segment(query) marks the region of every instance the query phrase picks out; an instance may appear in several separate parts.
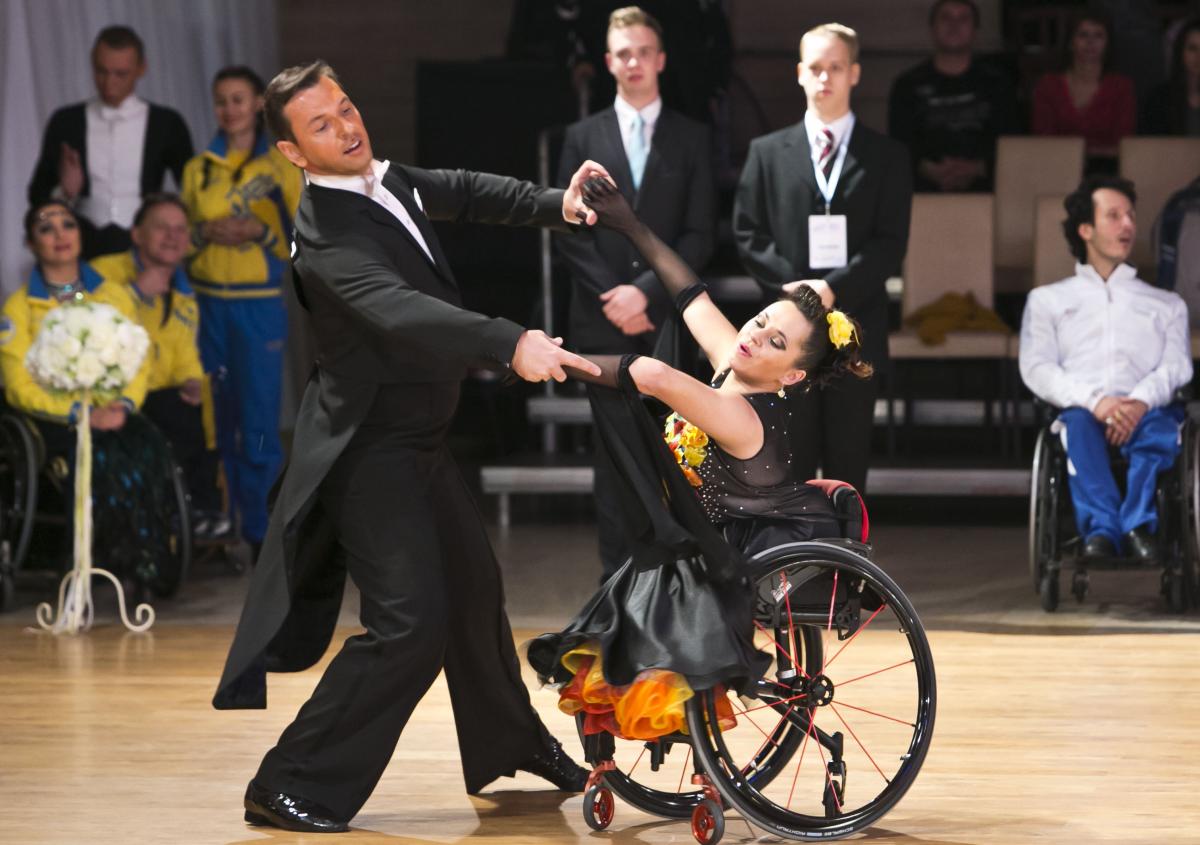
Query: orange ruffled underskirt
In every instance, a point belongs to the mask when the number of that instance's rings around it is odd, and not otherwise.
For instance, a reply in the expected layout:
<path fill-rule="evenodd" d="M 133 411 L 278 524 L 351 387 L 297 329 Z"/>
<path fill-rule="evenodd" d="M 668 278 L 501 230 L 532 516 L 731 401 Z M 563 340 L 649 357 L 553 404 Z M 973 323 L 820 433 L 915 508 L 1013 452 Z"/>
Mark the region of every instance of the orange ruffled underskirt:
<path fill-rule="evenodd" d="M 573 675 L 572 681 L 560 691 L 559 708 L 568 715 L 584 714 L 584 731 L 586 735 L 607 732 L 627 740 L 653 740 L 672 733 L 687 733 L 685 703 L 695 694 L 682 675 L 667 670 L 653 669 L 640 672 L 630 685 L 612 686 L 605 681 L 601 669 L 600 648 L 594 643 L 585 643 L 564 655 L 561 662 Z M 721 730 L 728 730 L 737 725 L 732 708 L 722 687 L 717 687 L 717 713 Z"/>

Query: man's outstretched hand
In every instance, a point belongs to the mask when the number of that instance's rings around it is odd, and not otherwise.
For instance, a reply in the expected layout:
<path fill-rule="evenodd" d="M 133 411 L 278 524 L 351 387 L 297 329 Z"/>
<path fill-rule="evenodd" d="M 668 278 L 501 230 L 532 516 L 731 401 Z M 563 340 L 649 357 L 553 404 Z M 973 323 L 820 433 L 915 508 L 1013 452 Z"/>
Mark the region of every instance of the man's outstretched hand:
<path fill-rule="evenodd" d="M 606 169 L 602 165 L 587 159 L 573 175 L 563 198 L 563 217 L 568 223 L 577 224 L 582 222 L 589 226 L 594 225 L 597 219 L 595 211 L 588 207 L 584 201 L 582 193 L 582 186 L 588 179 L 597 178 L 611 179 Z"/>
<path fill-rule="evenodd" d="M 523 379 L 532 382 L 543 382 L 552 378 L 560 383 L 568 378 L 562 367 L 569 366 L 596 376 L 602 375 L 600 368 L 588 360 L 561 348 L 562 337 L 550 338 L 540 330 L 527 330 L 520 337 L 512 358 L 511 367 L 514 372 Z"/>

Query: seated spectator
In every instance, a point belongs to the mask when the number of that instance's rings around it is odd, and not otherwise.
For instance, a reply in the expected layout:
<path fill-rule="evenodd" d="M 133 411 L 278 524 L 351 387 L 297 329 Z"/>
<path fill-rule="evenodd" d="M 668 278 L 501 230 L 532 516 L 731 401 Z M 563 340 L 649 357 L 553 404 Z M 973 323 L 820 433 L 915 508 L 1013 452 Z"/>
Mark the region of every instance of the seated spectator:
<path fill-rule="evenodd" d="M 170 450 L 161 434 L 137 412 L 145 396 L 148 367 L 144 367 L 118 400 L 90 410 L 93 445 L 92 492 L 97 564 L 160 593 L 167 590 L 166 584 L 177 583 L 177 574 L 160 570 L 171 555 L 166 551 L 169 509 L 148 479 L 166 477 L 171 470 Z M 72 210 L 61 201 L 53 200 L 32 206 L 25 216 L 26 239 L 37 261 L 28 281 L 5 301 L 0 319 L 0 365 L 8 407 L 25 413 L 43 438 L 46 463 L 65 468 L 62 479 L 67 490 L 73 483 L 76 436 L 72 429 L 80 411 L 70 398 L 47 391 L 27 371 L 24 360 L 47 313 L 61 303 L 80 298 L 96 300 L 102 277 L 81 261 L 80 226 Z M 129 291 L 111 291 L 104 300 L 130 319 L 135 319 L 135 308 Z M 70 560 L 70 534 L 64 536 L 63 563 Z"/>
<path fill-rule="evenodd" d="M 1200 137 L 1200 18 L 1187 21 L 1175 37 L 1168 81 L 1151 92 L 1143 108 L 1141 118 L 1141 132 L 1145 134 Z"/>
<path fill-rule="evenodd" d="M 1064 72 L 1047 74 L 1038 81 L 1033 93 L 1032 130 L 1035 135 L 1081 136 L 1086 140 L 1087 172 L 1115 172 L 1118 144 L 1121 138 L 1134 134 L 1136 119 L 1136 99 L 1133 84 L 1127 77 L 1110 71 L 1110 31 L 1108 23 L 1098 15 L 1088 14 L 1075 20 L 1068 42 L 1068 62 Z"/>
<path fill-rule="evenodd" d="M 190 492 L 198 536 L 229 532 L 229 519 L 222 514 L 217 488 L 215 454 L 208 449 L 201 407 L 204 375 L 197 344 L 199 312 L 183 263 L 188 248 L 190 227 L 185 206 L 175 194 L 149 194 L 133 219 L 131 250 L 94 259 L 90 266 L 105 280 L 95 293 L 100 300 L 132 299 L 135 317 L 152 339 L 147 364 L 146 397 L 142 411 L 169 439 L 176 460 L 182 468 Z"/>
<path fill-rule="evenodd" d="M 928 17 L 934 50 L 933 57 L 902 74 L 894 81 L 889 102 L 889 135 L 907 144 L 914 166 L 914 188 L 918 191 L 991 191 L 993 181 L 996 141 L 999 135 L 1016 132 L 1016 103 L 1013 84 L 1002 72 L 974 58 L 973 51 L 980 15 L 975 0 L 935 0 Z"/>
<path fill-rule="evenodd" d="M 175 110 L 141 100 L 134 91 L 146 68 L 144 43 L 131 28 L 111 25 L 98 34 L 91 55 L 97 97 L 56 110 L 45 128 L 41 151 L 28 190 L 30 204 L 39 204 L 53 197 L 71 205 L 82 228 L 85 258 L 128 248 L 130 224 L 144 194 L 161 190 L 168 170 L 179 185 L 183 167 L 194 151 L 185 121 Z"/>
<path fill-rule="evenodd" d="M 1174 399 L 1176 391 L 1191 381 L 1192 373 L 1186 306 L 1178 294 L 1157 289 L 1138 279 L 1134 268 L 1126 263 L 1136 234 L 1134 186 L 1125 179 L 1092 176 L 1065 200 L 1064 232 L 1077 263 L 1075 276 L 1031 291 L 1022 320 L 1019 359 L 1021 377 L 1034 394 L 1062 411 L 1053 426 L 1062 438 L 1069 461 L 1069 489 L 1085 555 L 1110 557 L 1121 551 L 1144 560 L 1154 557 L 1153 535 L 1157 526 L 1154 495 L 1157 473 L 1172 467 L 1179 450 L 1179 429 L 1186 412 Z M 1112 470 L 1110 446 L 1128 459 L 1125 496 L 1121 495 Z"/>

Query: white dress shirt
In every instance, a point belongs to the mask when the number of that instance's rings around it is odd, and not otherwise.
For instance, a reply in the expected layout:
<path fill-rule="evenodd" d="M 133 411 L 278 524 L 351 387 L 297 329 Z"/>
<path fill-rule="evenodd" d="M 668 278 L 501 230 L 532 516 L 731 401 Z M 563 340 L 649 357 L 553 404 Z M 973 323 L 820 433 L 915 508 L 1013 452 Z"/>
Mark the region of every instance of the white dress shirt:
<path fill-rule="evenodd" d="M 405 207 L 383 184 L 383 178 L 390 165 L 389 161 L 372 160 L 370 174 L 366 176 L 357 175 L 345 176 L 316 175 L 304 172 L 308 182 L 324 187 L 350 191 L 368 197 L 387 210 L 399 221 L 418 243 L 433 264 L 435 262 L 430 249 L 415 222 Z M 423 207 L 415 189 L 414 198 L 418 207 Z"/>
<path fill-rule="evenodd" d="M 811 156 L 815 169 L 818 165 L 824 142 L 822 138 L 824 129 L 828 128 L 833 136 L 833 153 L 835 157 L 843 144 L 848 142 L 853 130 L 856 120 L 854 113 L 850 111 L 841 117 L 828 124 L 823 123 L 817 115 L 815 109 L 808 109 L 804 116 L 804 123 L 811 149 Z"/>
<path fill-rule="evenodd" d="M 627 159 L 629 158 L 631 143 L 636 124 L 636 118 L 640 114 L 644 124 L 643 128 L 645 147 L 648 151 L 651 147 L 655 126 L 664 106 L 660 97 L 640 109 L 636 109 L 618 94 L 614 102 L 614 107 L 617 117 L 623 144 Z"/>
<path fill-rule="evenodd" d="M 1091 265 L 1077 264 L 1075 277 L 1031 290 L 1024 312 L 1020 336 L 1019 365 L 1023 381 L 1036 396 L 1060 408 L 1082 407 L 1092 411 L 1103 396 L 1129 396 L 1154 409 L 1170 403 L 1176 391 L 1192 380 L 1192 366 L 1186 304 L 1178 294 L 1153 287 L 1137 278 L 1135 268 L 1121 263 L 1105 282 Z"/>
<path fill-rule="evenodd" d="M 88 196 L 79 197 L 78 210 L 98 228 L 114 224 L 126 229 L 130 228 L 141 201 L 141 179 L 149 105 L 135 95 L 130 95 L 114 109 L 98 99 L 89 100 L 85 107 L 86 143 L 86 171 L 90 183 Z"/>

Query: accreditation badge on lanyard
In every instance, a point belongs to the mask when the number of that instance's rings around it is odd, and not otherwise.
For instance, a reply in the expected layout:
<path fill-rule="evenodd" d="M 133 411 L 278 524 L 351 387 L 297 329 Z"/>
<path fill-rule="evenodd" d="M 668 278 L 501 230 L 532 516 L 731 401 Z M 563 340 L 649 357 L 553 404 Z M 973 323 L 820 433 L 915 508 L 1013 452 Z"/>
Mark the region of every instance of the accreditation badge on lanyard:
<path fill-rule="evenodd" d="M 811 214 L 808 219 L 809 237 L 809 268 L 814 269 L 834 269 L 844 267 L 848 262 L 847 217 L 842 214 L 835 215 L 830 213 L 831 204 L 843 167 L 849 140 L 848 134 L 839 146 L 833 167 L 827 180 L 824 170 L 813 162 L 814 173 L 818 187 L 825 202 L 825 214 Z"/>

